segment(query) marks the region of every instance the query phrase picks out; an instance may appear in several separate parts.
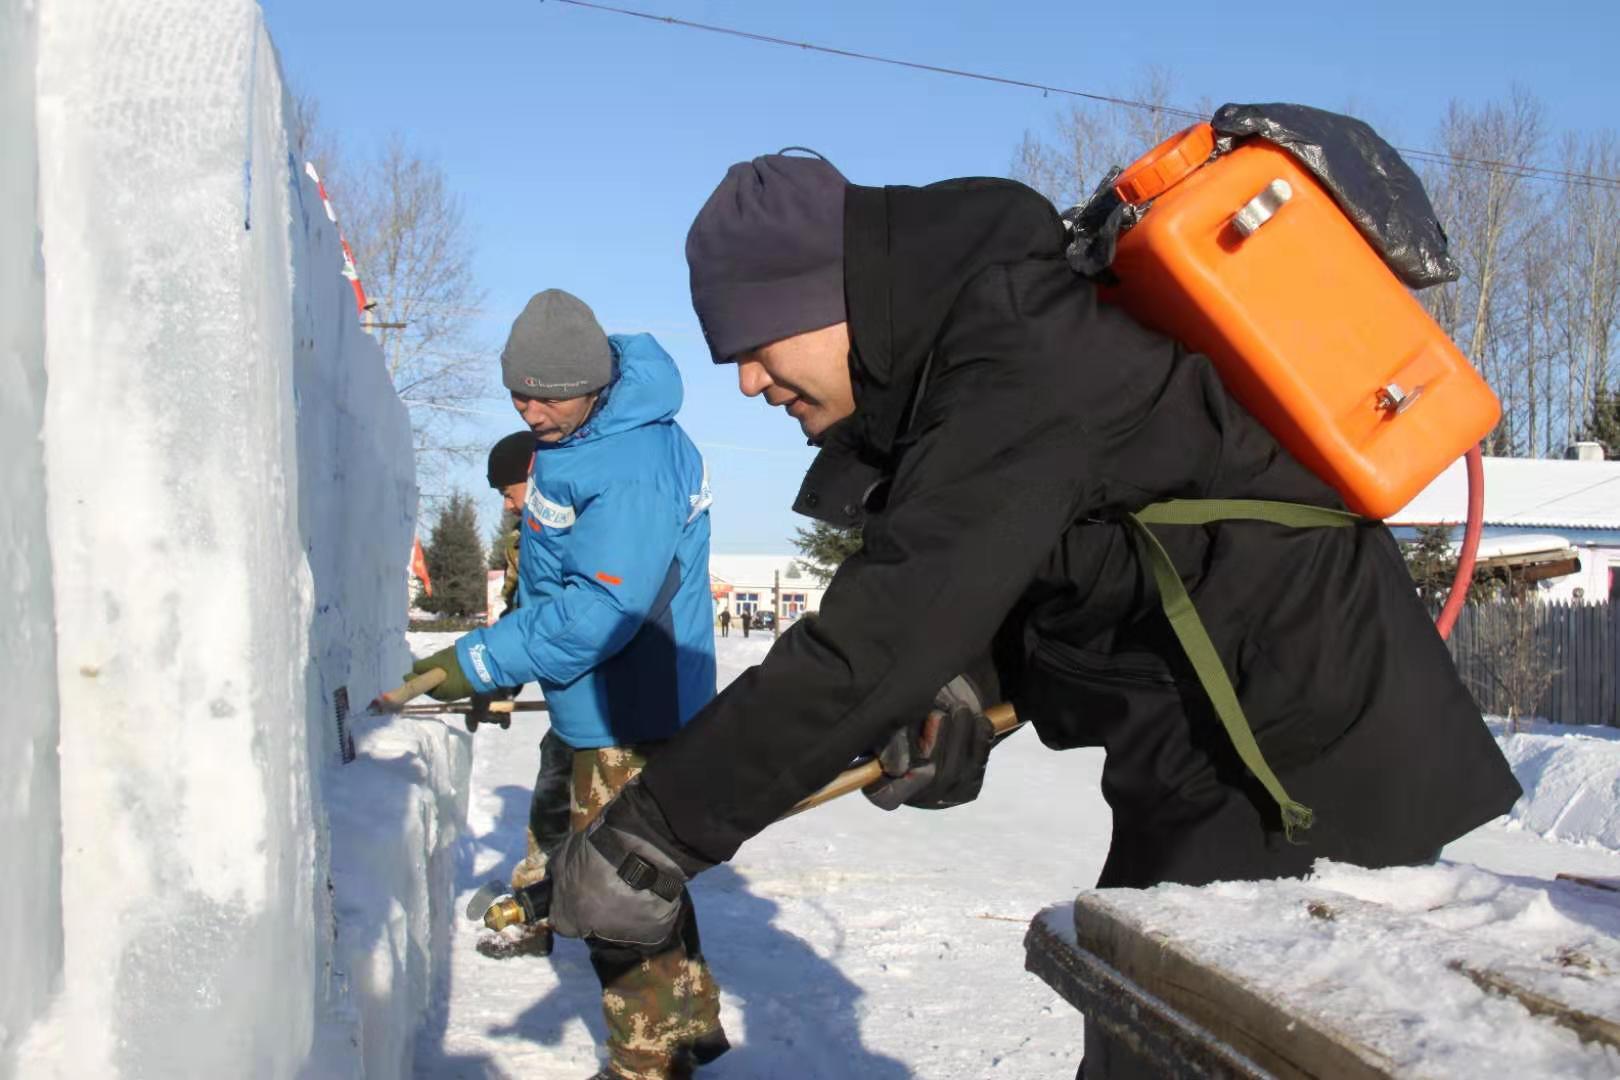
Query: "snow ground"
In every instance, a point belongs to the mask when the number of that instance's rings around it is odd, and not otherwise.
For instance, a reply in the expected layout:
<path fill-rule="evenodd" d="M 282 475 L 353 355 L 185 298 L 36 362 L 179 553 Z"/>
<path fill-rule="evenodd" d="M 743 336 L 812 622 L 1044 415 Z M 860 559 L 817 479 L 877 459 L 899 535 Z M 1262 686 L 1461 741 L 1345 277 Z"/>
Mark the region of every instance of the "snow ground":
<path fill-rule="evenodd" d="M 723 988 L 724 1020 L 735 1049 L 702 1073 L 717 1080 L 770 1077 L 1070 1078 L 1081 1053 L 1081 1018 L 1041 981 L 1023 971 L 1025 927 L 1039 909 L 1092 887 L 1107 849 L 1111 818 L 1099 791 L 1101 751 L 1048 752 L 1026 731 L 1000 746 L 980 800 L 943 814 L 904 809 L 887 816 L 856 794 L 776 826 L 744 847 L 735 862 L 702 875 L 693 887 L 709 960 Z M 560 940 L 552 959 L 488 959 L 474 950 L 483 928 L 459 920 L 452 935 L 448 973 L 417 1043 L 416 1074 L 422 1080 L 461 1078 L 582 1078 L 595 1068 L 600 1025 L 597 987 L 581 944 Z M 457 912 L 481 882 L 506 876 L 520 854 L 541 724 L 480 730 L 475 742 L 467 831 L 456 865 Z M 1620 878 L 1620 854 L 1595 843 L 1579 845 L 1546 839 L 1528 818 L 1491 823 L 1447 848 L 1445 858 L 1505 873 L 1546 878 L 1557 872 Z M 722 686 L 767 653 L 770 637 L 718 641 Z M 443 646 L 454 636 L 418 634 L 410 642 L 417 656 Z"/>

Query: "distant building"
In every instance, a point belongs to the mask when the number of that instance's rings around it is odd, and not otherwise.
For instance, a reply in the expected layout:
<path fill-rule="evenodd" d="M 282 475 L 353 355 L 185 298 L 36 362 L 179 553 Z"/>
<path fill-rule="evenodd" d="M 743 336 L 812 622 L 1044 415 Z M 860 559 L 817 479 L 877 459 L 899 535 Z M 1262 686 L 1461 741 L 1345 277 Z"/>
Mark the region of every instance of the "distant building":
<path fill-rule="evenodd" d="M 1484 516 L 1479 558 L 1483 566 L 1509 568 L 1523 580 L 1539 580 L 1548 599 L 1620 602 L 1620 461 L 1605 461 L 1584 446 L 1570 450 L 1572 460 L 1484 458 Z M 1453 541 L 1460 541 L 1467 510 L 1467 482 L 1464 462 L 1458 461 L 1387 522 L 1399 537 L 1411 539 L 1418 525 L 1452 525 Z"/>
<path fill-rule="evenodd" d="M 715 614 L 727 609 L 735 618 L 744 613 L 755 614 L 775 610 L 773 589 L 780 574 L 782 620 L 785 627 L 806 613 L 818 611 L 825 589 L 816 577 L 801 567 L 797 555 L 710 554 L 711 590 L 715 600 Z"/>

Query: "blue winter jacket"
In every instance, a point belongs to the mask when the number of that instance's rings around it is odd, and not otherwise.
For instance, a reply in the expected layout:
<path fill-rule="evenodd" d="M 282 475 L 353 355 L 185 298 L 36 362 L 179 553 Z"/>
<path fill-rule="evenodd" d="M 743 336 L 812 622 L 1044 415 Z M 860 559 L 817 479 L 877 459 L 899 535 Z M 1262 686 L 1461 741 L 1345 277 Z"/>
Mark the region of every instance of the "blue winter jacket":
<path fill-rule="evenodd" d="M 709 575 L 709 487 L 702 457 L 674 419 L 684 395 L 676 363 L 650 335 L 612 336 L 616 378 L 604 391 L 590 420 L 559 444 L 536 444 L 521 525 L 518 608 L 492 626 L 465 635 L 457 644 L 458 661 L 478 692 L 538 681 L 550 706 L 550 723 L 561 738 L 576 749 L 623 745 L 668 738 L 713 698 L 716 676 Z"/>

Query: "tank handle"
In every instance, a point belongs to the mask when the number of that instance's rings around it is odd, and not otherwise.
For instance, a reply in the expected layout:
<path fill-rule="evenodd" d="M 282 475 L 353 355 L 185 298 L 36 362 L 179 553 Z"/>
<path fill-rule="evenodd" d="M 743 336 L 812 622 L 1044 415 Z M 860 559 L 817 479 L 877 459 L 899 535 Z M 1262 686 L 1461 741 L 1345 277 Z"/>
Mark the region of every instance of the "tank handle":
<path fill-rule="evenodd" d="M 1241 237 L 1247 238 L 1272 218 L 1280 207 L 1290 200 L 1293 193 L 1291 185 L 1284 179 L 1278 178 L 1271 182 L 1237 211 L 1232 220 L 1232 224 Z"/>

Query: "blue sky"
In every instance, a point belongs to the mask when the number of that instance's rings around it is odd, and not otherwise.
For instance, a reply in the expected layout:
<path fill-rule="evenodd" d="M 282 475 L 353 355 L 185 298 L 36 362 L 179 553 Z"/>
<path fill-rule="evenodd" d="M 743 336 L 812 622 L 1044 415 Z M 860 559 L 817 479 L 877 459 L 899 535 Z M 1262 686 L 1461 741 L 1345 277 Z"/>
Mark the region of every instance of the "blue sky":
<path fill-rule="evenodd" d="M 1071 99 L 761 44 L 540 0 L 448 3 L 443 0 L 266 0 L 267 21 L 291 83 L 320 100 L 323 122 L 351 146 L 364 147 L 397 130 L 442 164 L 465 203 L 487 300 L 478 333 L 490 354 L 490 415 L 468 421 L 491 442 L 520 426 L 499 392 L 496 357 L 510 323 L 533 291 L 564 287 L 590 302 L 610 332 L 653 331 L 679 362 L 688 388 L 681 421 L 711 463 L 715 551 L 784 551 L 797 519 L 788 508 L 811 454 L 788 417 L 737 394 L 733 368 L 711 365 L 690 309 L 682 242 L 691 219 L 730 163 L 791 145 L 814 146 L 858 184 L 924 183 L 959 175 L 1004 175 L 1024 130 L 1044 131 Z M 1357 112 L 1395 143 L 1426 148 L 1449 100 L 1483 103 L 1520 84 L 1544 100 L 1556 130 L 1613 128 L 1620 95 L 1620 2 L 1597 0 L 1383 2 L 1273 7 L 1169 1 L 1136 18 L 1119 5 L 1041 2 L 622 0 L 621 6 L 775 36 L 1079 89 L 1127 95 L 1151 65 L 1173 73 L 1177 102 L 1287 100 Z M 481 467 L 461 474 L 460 485 L 485 495 Z M 486 524 L 499 508 L 490 495 L 480 505 Z"/>

